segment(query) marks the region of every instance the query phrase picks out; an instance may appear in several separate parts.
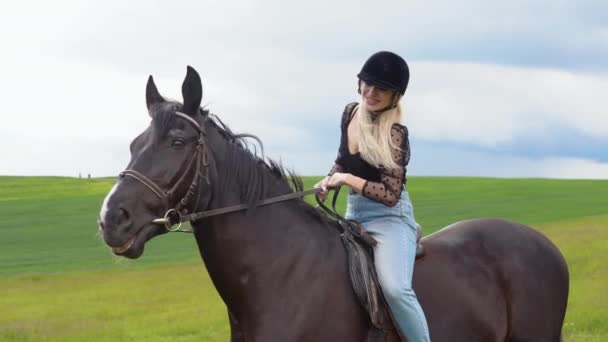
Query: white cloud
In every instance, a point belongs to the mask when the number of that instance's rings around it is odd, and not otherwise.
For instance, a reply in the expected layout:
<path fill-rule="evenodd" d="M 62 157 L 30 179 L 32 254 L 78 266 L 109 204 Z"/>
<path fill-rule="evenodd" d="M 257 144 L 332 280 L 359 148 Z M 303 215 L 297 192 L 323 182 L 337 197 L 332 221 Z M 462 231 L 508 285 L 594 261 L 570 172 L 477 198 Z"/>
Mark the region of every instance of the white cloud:
<path fill-rule="evenodd" d="M 552 157 L 530 158 L 513 155 L 504 155 L 487 152 L 474 151 L 447 146 L 431 146 L 423 144 L 414 148 L 412 155 L 412 160 L 408 169 L 408 174 L 413 175 L 448 176 L 511 177 L 557 178 L 568 179 L 608 179 L 608 164 L 584 158 Z"/>
<path fill-rule="evenodd" d="M 507 144 L 521 136 L 539 137 L 551 133 L 548 129 L 556 127 L 568 127 L 585 135 L 600 139 L 608 139 L 608 116 L 602 95 L 608 88 L 608 75 L 569 72 L 558 70 L 463 63 L 413 62 L 411 88 L 406 95 L 407 112 L 411 113 L 408 120 L 418 136 L 429 140 L 453 142 L 463 142 L 488 146 Z"/>
<path fill-rule="evenodd" d="M 543 138 L 552 134 L 546 127 L 569 127 L 583 135 L 601 140 L 608 138 L 608 117 L 601 97 L 608 87 L 608 74 L 564 70 L 409 58 L 409 51 L 431 51 L 439 46 L 470 45 L 494 37 L 519 39 L 528 35 L 563 47 L 576 42 L 577 49 L 586 46 L 607 47 L 606 28 L 596 24 L 592 17 L 603 4 L 589 0 L 578 5 L 565 1 L 533 4 L 524 0 L 499 5 L 477 0 L 465 5 L 447 2 L 426 3 L 391 1 L 354 3 L 350 1 L 301 3 L 297 7 L 280 1 L 242 1 L 235 2 L 205 1 L 172 3 L 153 1 L 86 3 L 78 1 L 57 1 L 50 4 L 26 2 L 0 5 L 0 30 L 9 33 L 0 37 L 4 49 L 0 66 L 4 124 L 0 129 L 0 174 L 74 174 L 78 171 L 109 175 L 118 173 L 128 161 L 128 144 L 148 123 L 144 102 L 145 80 L 152 73 L 162 94 L 179 100 L 181 83 L 187 63 L 196 66 L 204 80 L 204 103 L 234 129 L 259 135 L 265 143 L 267 154 L 282 157 L 302 173 L 324 173 L 335 156 L 335 148 L 309 142 L 321 140 L 318 132 L 336 127 L 344 103 L 356 99 L 356 74 L 363 60 L 373 51 L 390 47 L 408 58 L 413 76 L 405 101 L 408 125 L 416 138 L 447 144 L 455 142 L 481 146 L 506 146 L 521 137 Z M 380 8 L 390 8 L 380 26 L 369 15 Z M 601 164 L 585 164 L 591 169 L 603 170 Z M 592 32 L 586 40 L 579 40 L 583 32 Z M 549 9 L 548 15 L 539 16 L 537 12 Z M 569 25 L 556 25 L 567 18 Z"/>
<path fill-rule="evenodd" d="M 580 178 L 597 179 L 608 179 L 608 163 L 601 163 L 591 160 L 576 158 L 547 158 L 540 163 L 538 172 L 545 177 L 552 178 L 567 178 L 576 179 Z"/>

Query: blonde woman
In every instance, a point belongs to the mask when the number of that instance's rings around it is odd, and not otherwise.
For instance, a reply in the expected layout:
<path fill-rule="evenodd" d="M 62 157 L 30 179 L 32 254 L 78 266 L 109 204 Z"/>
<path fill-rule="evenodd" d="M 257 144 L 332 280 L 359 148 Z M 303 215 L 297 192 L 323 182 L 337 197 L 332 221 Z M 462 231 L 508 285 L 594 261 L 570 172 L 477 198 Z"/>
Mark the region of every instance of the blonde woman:
<path fill-rule="evenodd" d="M 314 186 L 324 190 L 319 197 L 326 199 L 328 188 L 346 185 L 351 189 L 348 196 L 346 218 L 359 221 L 378 242 L 374 252 L 376 269 L 383 292 L 402 332 L 413 342 L 430 341 L 426 319 L 412 287 L 412 279 L 416 246 L 416 224 L 409 195 L 404 188 L 406 169 L 410 154 L 407 128 L 402 125 L 402 110 L 399 102 L 406 90 L 409 79 L 409 69 L 404 59 L 392 52 L 382 51 L 373 55 L 366 61 L 358 75 L 360 102 L 346 105 L 341 122 L 341 141 L 337 159 L 328 176 Z"/>

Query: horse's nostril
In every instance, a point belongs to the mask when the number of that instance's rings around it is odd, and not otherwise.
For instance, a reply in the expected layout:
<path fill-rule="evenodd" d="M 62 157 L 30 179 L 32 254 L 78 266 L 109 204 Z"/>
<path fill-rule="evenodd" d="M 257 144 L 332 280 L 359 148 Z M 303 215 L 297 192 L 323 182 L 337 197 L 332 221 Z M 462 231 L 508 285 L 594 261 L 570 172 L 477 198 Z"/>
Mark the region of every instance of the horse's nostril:
<path fill-rule="evenodd" d="M 130 215 L 128 211 L 123 208 L 119 208 L 119 212 L 121 217 L 122 217 L 123 221 L 129 221 L 130 217 Z"/>

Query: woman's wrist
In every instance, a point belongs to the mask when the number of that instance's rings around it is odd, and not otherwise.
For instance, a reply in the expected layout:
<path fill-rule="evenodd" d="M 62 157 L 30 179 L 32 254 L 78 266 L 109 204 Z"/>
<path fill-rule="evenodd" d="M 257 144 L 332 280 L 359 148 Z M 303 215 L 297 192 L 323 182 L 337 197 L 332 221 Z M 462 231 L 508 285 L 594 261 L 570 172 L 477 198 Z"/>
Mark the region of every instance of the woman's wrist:
<path fill-rule="evenodd" d="M 366 181 L 366 180 L 357 176 L 353 175 L 349 173 L 349 174 L 346 175 L 345 180 L 345 184 L 347 185 L 357 193 L 361 193 Z"/>

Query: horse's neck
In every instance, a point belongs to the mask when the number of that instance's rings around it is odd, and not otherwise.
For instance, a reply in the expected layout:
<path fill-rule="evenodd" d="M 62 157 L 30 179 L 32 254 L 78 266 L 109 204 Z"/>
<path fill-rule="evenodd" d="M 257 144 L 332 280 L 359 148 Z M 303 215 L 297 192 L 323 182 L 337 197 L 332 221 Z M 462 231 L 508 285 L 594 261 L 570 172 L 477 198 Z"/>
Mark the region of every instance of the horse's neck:
<path fill-rule="evenodd" d="M 294 201 L 289 201 L 256 208 L 253 212 L 242 211 L 208 218 L 195 225 L 196 237 L 200 252 L 210 275 L 219 292 L 228 304 L 243 301 L 236 298 L 247 297 L 246 291 L 267 291 L 262 288 L 247 283 L 254 278 L 257 284 L 264 282 L 266 277 L 284 277 L 298 256 L 310 252 L 310 246 L 329 238 L 330 232 L 315 219 L 311 219 Z M 240 187 L 237 181 L 223 182 L 221 172 L 216 171 L 211 183 L 214 188 L 209 208 L 220 208 L 240 203 Z M 212 153 L 216 170 L 222 170 L 227 146 L 213 146 Z M 270 189 L 268 196 L 279 195 L 280 191 Z M 227 144 L 222 138 L 217 144 Z"/>
<path fill-rule="evenodd" d="M 272 297 L 275 287 L 282 287 L 280 279 L 294 279 L 298 276 L 290 276 L 290 271 L 297 263 L 308 262 L 299 256 L 311 253 L 312 247 L 322 245 L 321 240 L 327 239 L 318 227 L 313 227 L 315 220 L 306 219 L 304 213 L 298 211 L 294 203 L 278 203 L 255 209 L 252 213 L 238 212 L 212 218 L 196 228 L 197 232 L 196 237 L 200 252 L 210 276 L 220 295 L 231 310 L 237 312 L 261 305 L 260 299 Z"/>

